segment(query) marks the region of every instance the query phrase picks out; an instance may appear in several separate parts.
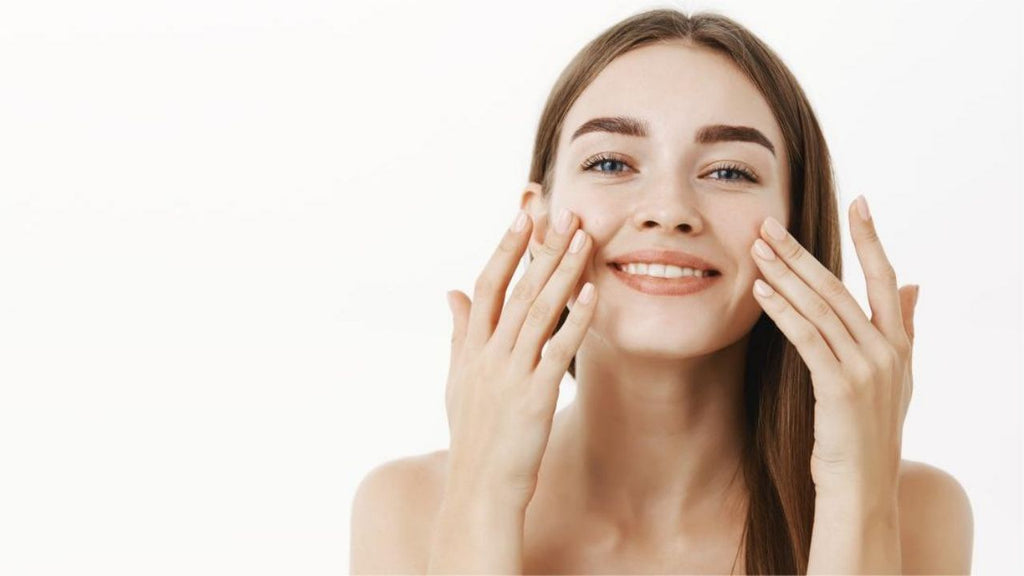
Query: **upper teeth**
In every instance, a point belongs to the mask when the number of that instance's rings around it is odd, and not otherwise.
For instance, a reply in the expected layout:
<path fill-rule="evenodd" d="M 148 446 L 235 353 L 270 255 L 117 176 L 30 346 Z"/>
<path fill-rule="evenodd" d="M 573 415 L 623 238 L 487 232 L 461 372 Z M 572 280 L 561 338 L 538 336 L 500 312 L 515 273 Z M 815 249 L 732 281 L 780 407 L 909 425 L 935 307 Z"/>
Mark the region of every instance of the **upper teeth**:
<path fill-rule="evenodd" d="M 622 270 L 630 274 L 635 274 L 666 278 L 676 278 L 686 276 L 704 277 L 710 275 L 712 271 L 706 270 L 700 270 L 667 264 L 651 263 L 624 263 L 616 265 Z"/>

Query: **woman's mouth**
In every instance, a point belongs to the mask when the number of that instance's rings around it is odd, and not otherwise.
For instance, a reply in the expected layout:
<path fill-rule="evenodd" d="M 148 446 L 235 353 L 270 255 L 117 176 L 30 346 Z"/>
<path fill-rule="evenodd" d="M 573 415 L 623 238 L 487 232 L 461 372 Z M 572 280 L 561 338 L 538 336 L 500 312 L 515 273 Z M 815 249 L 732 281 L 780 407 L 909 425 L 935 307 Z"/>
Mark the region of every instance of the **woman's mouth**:
<path fill-rule="evenodd" d="M 713 285 L 721 273 L 715 270 L 700 270 L 670 265 L 651 263 L 609 263 L 609 267 L 613 270 L 614 275 L 629 287 L 641 292 L 654 295 L 668 295 L 679 296 L 691 294 L 698 292 Z"/>

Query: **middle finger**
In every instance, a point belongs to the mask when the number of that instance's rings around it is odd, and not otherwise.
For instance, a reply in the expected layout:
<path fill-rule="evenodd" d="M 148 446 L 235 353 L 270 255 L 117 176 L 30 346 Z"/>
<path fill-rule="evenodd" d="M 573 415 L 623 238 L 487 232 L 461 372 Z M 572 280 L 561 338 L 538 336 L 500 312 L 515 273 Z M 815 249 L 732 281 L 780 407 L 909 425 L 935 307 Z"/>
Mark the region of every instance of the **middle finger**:
<path fill-rule="evenodd" d="M 577 226 L 577 217 L 570 211 L 564 208 L 554 226 L 548 228 L 544 241 L 523 277 L 516 283 L 495 329 L 492 339 L 502 350 L 512 350 L 527 314 L 565 254 Z"/>

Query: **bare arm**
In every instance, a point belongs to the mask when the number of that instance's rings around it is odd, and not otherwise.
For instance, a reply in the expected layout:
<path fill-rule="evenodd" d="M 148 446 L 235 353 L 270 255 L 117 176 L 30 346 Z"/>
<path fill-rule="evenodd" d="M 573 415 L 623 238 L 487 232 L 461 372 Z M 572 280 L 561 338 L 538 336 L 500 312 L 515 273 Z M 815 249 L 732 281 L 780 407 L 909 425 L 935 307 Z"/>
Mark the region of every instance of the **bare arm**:
<path fill-rule="evenodd" d="M 424 573 L 428 551 L 425 539 L 436 502 L 425 496 L 424 488 L 429 482 L 429 467 L 424 465 L 422 458 L 410 457 L 381 464 L 368 473 L 359 485 L 352 503 L 350 531 L 350 574 L 411 574 Z"/>
<path fill-rule="evenodd" d="M 499 498 L 480 490 L 462 490 L 457 492 L 451 491 L 446 495 L 439 512 L 433 536 L 427 574 L 522 574 L 523 535 L 525 512 L 517 505 L 504 502 Z"/>

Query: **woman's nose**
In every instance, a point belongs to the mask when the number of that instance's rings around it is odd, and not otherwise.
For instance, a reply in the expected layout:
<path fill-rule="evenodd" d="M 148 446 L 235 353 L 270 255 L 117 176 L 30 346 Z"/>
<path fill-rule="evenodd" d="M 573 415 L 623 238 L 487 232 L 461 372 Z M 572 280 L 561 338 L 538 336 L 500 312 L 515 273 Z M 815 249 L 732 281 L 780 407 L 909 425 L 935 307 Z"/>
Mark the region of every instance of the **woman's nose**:
<path fill-rule="evenodd" d="M 638 229 L 660 228 L 670 232 L 677 229 L 690 234 L 699 233 L 703 227 L 703 220 L 693 190 L 685 185 L 676 185 L 669 190 L 654 194 L 641 205 L 633 215 L 633 219 Z"/>

